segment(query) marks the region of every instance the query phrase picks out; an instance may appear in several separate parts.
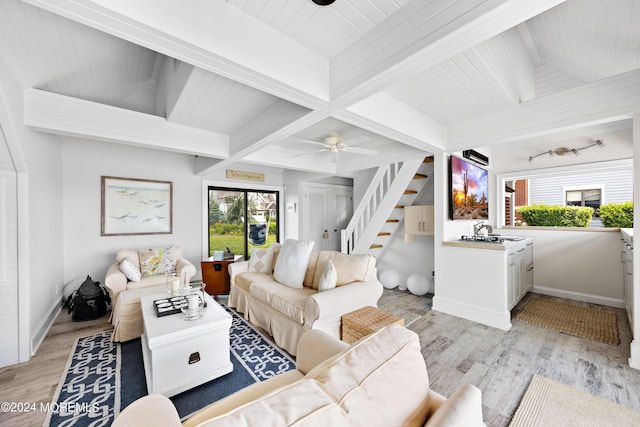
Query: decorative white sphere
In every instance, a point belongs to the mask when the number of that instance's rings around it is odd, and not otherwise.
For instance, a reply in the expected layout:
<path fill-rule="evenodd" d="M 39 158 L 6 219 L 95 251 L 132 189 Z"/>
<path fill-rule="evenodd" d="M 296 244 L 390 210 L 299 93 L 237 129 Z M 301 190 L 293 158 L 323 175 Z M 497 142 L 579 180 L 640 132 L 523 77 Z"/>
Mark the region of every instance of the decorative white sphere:
<path fill-rule="evenodd" d="M 398 286 L 399 280 L 399 275 L 396 271 L 389 269 L 384 271 L 379 274 L 379 279 L 383 286 L 388 289 L 392 289 Z"/>
<path fill-rule="evenodd" d="M 407 280 L 407 285 L 408 289 L 412 294 L 420 296 L 428 293 L 430 286 L 429 280 L 427 276 L 420 274 L 416 273 L 410 275 Z"/>

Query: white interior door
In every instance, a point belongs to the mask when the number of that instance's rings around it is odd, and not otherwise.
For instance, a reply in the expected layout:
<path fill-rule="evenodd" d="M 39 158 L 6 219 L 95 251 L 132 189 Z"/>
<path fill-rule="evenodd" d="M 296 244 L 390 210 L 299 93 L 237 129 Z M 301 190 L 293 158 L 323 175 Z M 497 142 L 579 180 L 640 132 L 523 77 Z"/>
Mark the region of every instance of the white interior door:
<path fill-rule="evenodd" d="M 329 233 L 327 225 L 328 211 L 327 195 L 328 191 L 327 188 L 311 186 L 305 186 L 304 196 L 303 240 L 312 240 L 315 242 L 313 251 L 317 251 L 329 249 Z"/>
<path fill-rule="evenodd" d="M 329 232 L 330 232 L 330 250 L 341 251 L 341 230 L 346 228 L 352 216 L 353 207 L 352 196 L 352 190 L 349 188 L 334 188 L 330 197 L 330 202 L 329 223 L 331 224 Z"/>

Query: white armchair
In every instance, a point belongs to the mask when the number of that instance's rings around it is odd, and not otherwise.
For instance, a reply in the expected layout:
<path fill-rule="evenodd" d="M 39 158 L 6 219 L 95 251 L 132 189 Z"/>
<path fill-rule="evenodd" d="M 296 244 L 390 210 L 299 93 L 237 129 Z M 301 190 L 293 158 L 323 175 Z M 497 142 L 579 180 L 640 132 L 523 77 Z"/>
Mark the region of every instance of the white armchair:
<path fill-rule="evenodd" d="M 164 274 L 149 275 L 142 277 L 137 281 L 128 279 L 126 274 L 121 271 L 121 264 L 128 258 L 132 263 L 126 263 L 130 268 L 122 268 L 131 276 L 131 269 L 139 275 L 140 265 L 139 254 L 138 250 L 120 249 L 116 255 L 116 262 L 108 269 L 105 279 L 105 284 L 111 296 L 112 305 L 111 322 L 114 327 L 112 340 L 118 342 L 127 341 L 139 337 L 143 331 L 143 324 L 140 303 L 140 298 L 144 295 L 164 292 L 166 279 Z M 194 265 L 182 257 L 182 247 L 174 245 L 172 249 L 176 260 L 175 269 L 181 284 L 188 284 L 196 272 Z"/>
<path fill-rule="evenodd" d="M 116 254 L 116 259 L 114 264 L 110 266 L 106 274 L 104 282 L 110 293 L 112 304 L 115 304 L 119 293 L 125 290 L 143 288 L 165 284 L 165 275 L 161 274 L 141 277 L 137 282 L 129 280 L 125 274 L 120 270 L 120 264 L 127 258 L 132 261 L 135 266 L 140 270 L 140 263 L 138 250 L 124 249 L 120 249 Z M 176 265 L 176 272 L 180 279 L 181 284 L 188 284 L 196 272 L 195 266 L 185 258 L 182 258 L 182 247 L 174 245 L 177 262 Z"/>

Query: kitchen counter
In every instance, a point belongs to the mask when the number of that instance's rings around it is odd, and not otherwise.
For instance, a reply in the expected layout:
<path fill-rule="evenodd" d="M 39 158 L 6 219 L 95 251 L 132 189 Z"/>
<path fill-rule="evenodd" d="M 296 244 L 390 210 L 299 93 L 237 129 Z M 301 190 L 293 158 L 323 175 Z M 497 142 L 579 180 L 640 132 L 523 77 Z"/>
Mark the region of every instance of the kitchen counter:
<path fill-rule="evenodd" d="M 627 240 L 632 243 L 633 241 L 633 236 L 634 232 L 633 228 L 620 228 L 620 231 L 624 239 Z"/>
<path fill-rule="evenodd" d="M 446 246 L 466 248 L 505 251 L 515 246 L 520 245 L 526 241 L 530 241 L 531 237 L 526 237 L 522 240 L 516 241 L 504 240 L 506 241 L 498 243 L 496 242 L 488 242 L 468 240 L 457 240 L 443 241 L 443 245 Z"/>

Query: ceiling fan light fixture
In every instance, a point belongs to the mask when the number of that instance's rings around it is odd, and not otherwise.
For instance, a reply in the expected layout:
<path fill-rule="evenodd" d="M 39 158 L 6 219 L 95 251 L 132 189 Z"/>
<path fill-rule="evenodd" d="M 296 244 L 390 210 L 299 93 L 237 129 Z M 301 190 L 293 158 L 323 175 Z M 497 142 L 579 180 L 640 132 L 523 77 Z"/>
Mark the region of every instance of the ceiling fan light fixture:
<path fill-rule="evenodd" d="M 334 3 L 336 1 L 334 0 L 312 0 L 313 3 L 320 6 L 328 6 Z"/>

